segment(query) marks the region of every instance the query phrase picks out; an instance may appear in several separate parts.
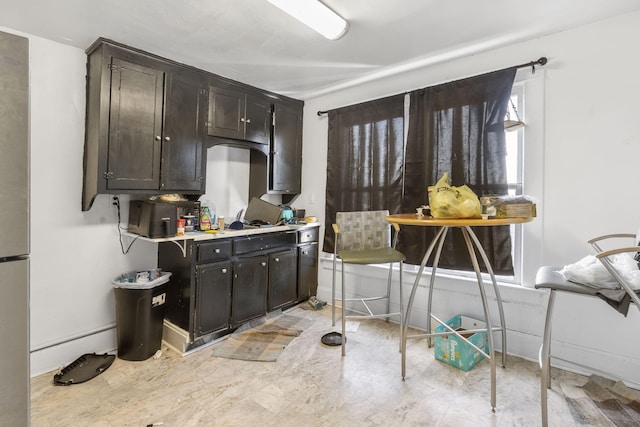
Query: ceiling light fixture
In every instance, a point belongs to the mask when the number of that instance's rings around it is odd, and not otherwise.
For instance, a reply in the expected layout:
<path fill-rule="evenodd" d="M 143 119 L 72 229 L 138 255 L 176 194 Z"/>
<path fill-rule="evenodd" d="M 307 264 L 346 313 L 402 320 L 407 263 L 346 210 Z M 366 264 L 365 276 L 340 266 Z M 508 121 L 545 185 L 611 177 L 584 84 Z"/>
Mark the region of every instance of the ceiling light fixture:
<path fill-rule="evenodd" d="M 311 28 L 330 40 L 335 40 L 343 36 L 348 30 L 349 26 L 347 21 L 324 4 L 318 0 L 267 0 L 271 3 L 285 12 Z"/>

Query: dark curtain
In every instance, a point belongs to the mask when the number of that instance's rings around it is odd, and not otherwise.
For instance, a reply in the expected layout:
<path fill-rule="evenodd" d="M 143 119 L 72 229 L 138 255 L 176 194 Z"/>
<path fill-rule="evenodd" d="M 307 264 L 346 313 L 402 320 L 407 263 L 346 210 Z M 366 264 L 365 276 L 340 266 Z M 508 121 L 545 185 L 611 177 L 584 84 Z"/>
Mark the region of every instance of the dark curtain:
<path fill-rule="evenodd" d="M 405 196 L 402 202 L 402 212 L 415 212 L 415 208 L 427 203 L 427 185 L 434 185 L 445 172 L 449 172 L 450 184 L 456 186 L 467 184 L 479 196 L 487 194 L 507 194 L 505 138 L 503 120 L 507 110 L 516 68 L 512 68 L 410 92 L 410 106 L 405 169 Z M 495 227 L 479 227 L 473 228 L 486 252 L 496 274 L 512 275 L 511 243 L 509 226 Z M 398 247 L 407 257 L 407 263 L 418 264 L 437 230 L 430 227 L 413 227 L 410 233 L 402 232 Z M 459 270 L 473 270 L 460 230 L 452 229 L 446 241 L 440 261 L 439 266 Z M 486 271 L 483 261 L 479 259 L 482 269 Z"/>
<path fill-rule="evenodd" d="M 328 145 L 324 251 L 333 253 L 334 243 L 334 235 L 331 225 L 335 222 L 336 212 L 370 210 L 388 210 L 392 213 L 399 213 L 402 199 L 404 150 L 404 94 L 390 97 L 330 111 L 328 115 Z"/>

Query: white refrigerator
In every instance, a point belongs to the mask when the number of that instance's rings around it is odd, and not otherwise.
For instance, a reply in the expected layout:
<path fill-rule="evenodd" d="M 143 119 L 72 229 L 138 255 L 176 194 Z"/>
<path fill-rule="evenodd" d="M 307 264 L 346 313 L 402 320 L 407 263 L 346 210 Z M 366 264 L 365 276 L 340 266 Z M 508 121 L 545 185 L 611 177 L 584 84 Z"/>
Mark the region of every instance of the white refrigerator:
<path fill-rule="evenodd" d="M 30 393 L 29 380 L 29 226 L 30 221 L 29 204 L 29 50 L 28 39 L 0 31 L 0 318 L 0 427 L 11 426 L 28 426 Z"/>

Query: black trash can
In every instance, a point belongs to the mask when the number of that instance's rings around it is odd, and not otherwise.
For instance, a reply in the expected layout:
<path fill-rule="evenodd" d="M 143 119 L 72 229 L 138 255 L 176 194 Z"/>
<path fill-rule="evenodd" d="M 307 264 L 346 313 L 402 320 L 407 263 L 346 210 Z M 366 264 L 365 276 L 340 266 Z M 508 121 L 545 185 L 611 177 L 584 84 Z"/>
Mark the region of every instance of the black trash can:
<path fill-rule="evenodd" d="M 133 274 L 140 276 L 140 272 L 123 275 L 113 281 L 115 288 L 118 357 L 125 360 L 134 361 L 143 361 L 154 355 L 161 347 L 166 295 L 170 273 L 162 272 L 156 279 L 144 281 L 130 281 Z"/>

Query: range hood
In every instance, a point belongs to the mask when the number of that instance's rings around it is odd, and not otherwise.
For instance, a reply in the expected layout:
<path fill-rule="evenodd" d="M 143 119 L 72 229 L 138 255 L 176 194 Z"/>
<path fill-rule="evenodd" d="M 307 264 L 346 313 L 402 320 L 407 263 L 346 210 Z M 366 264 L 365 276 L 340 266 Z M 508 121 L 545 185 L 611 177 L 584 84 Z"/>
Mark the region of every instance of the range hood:
<path fill-rule="evenodd" d="M 259 143 L 246 140 L 241 140 L 228 138 L 214 137 L 209 136 L 206 140 L 206 148 L 208 148 L 219 145 L 225 145 L 243 149 L 247 149 L 257 151 L 262 153 L 267 157 L 269 153 L 269 143 Z"/>

